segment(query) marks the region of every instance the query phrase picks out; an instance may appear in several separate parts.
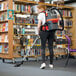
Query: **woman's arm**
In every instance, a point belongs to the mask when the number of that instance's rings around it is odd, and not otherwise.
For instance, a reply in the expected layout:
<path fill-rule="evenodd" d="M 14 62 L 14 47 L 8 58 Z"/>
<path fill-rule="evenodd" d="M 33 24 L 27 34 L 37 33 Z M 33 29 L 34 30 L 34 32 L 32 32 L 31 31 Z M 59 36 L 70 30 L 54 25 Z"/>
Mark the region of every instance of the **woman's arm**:
<path fill-rule="evenodd" d="M 39 33 L 41 25 L 41 21 L 42 22 L 39 18 L 38 23 L 38 33 Z"/>

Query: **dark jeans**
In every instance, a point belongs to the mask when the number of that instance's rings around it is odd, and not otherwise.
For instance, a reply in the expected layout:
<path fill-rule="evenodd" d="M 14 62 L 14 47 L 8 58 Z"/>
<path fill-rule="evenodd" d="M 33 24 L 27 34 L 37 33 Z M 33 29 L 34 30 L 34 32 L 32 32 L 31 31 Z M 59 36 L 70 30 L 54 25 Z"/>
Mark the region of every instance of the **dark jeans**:
<path fill-rule="evenodd" d="M 44 64 L 45 62 L 45 54 L 46 42 L 48 39 L 48 45 L 50 56 L 50 64 L 53 64 L 53 43 L 54 39 L 55 31 L 40 31 L 40 35 L 41 43 L 41 48 L 42 60 Z"/>

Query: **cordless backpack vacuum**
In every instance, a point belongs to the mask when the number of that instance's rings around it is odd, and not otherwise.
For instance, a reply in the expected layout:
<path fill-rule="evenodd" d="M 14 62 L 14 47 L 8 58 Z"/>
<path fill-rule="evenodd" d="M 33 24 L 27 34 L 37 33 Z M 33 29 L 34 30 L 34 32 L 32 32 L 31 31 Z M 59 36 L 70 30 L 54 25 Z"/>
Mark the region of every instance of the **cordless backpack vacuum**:
<path fill-rule="evenodd" d="M 44 31 L 49 31 L 53 30 L 57 31 L 58 30 L 63 31 L 64 29 L 64 23 L 62 15 L 60 11 L 58 11 L 60 10 L 54 7 L 53 8 L 47 9 L 47 12 L 43 11 L 44 12 L 46 17 L 45 16 L 46 20 L 46 23 L 45 24 L 41 26 L 41 30 Z M 22 59 L 21 63 L 16 64 L 15 67 L 18 67 L 23 64 L 24 61 L 26 57 L 24 55 L 23 61 Z M 31 47 L 28 51 L 28 52 L 32 49 L 36 42 L 39 38 L 38 35 L 37 37 L 34 41 L 34 42 Z M 60 27 L 62 28 L 59 28 Z M 27 54 L 26 53 L 26 55 L 27 55 Z"/>
<path fill-rule="evenodd" d="M 62 15 L 60 11 L 58 10 L 60 9 L 54 8 L 50 8 L 52 9 L 48 9 L 47 12 L 43 11 L 45 13 L 46 23 L 45 24 L 41 26 L 41 30 L 44 31 L 48 31 L 53 30 L 57 31 L 58 30 L 63 31 L 64 29 L 64 23 Z M 61 27 L 61 28 L 60 29 L 60 27 Z"/>

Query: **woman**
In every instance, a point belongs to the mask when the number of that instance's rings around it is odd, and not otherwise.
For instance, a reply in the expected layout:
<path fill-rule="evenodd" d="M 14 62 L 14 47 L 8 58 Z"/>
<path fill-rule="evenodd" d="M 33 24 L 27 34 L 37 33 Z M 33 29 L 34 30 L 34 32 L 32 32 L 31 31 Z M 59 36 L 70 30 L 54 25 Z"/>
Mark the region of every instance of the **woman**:
<path fill-rule="evenodd" d="M 40 36 L 41 42 L 41 49 L 42 59 L 42 63 L 40 68 L 43 69 L 46 67 L 45 58 L 45 52 L 46 42 L 48 39 L 48 46 L 50 54 L 50 62 L 49 66 L 52 70 L 53 66 L 53 43 L 55 31 L 54 30 L 50 31 L 43 31 L 39 30 L 42 28 L 40 27 L 44 25 L 46 21 L 46 17 L 44 12 L 42 12 L 46 10 L 46 7 L 41 5 L 40 5 L 36 8 L 38 8 L 38 14 L 39 12 L 38 17 L 38 31 Z"/>

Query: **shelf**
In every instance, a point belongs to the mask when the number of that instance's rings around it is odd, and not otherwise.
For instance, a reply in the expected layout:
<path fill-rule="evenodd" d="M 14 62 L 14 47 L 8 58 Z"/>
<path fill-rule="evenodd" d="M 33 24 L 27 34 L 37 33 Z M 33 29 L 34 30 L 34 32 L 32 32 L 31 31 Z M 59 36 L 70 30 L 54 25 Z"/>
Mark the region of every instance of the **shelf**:
<path fill-rule="evenodd" d="M 6 0 L 2 0 L 4 1 L 0 1 L 1 2 L 8 1 Z"/>
<path fill-rule="evenodd" d="M 20 4 L 26 4 L 24 3 L 31 4 L 36 4 L 38 2 L 33 1 L 21 0 L 16 0 L 13 2 Z"/>
<path fill-rule="evenodd" d="M 31 14 L 33 13 L 25 12 L 19 12 L 15 11 L 15 14 Z"/>
<path fill-rule="evenodd" d="M 63 16 L 63 18 L 72 18 L 72 16 Z"/>
<path fill-rule="evenodd" d="M 65 35 L 58 35 L 57 33 L 57 36 L 62 37 Z"/>
<path fill-rule="evenodd" d="M 69 45 L 67 44 L 55 44 L 58 45 Z"/>
<path fill-rule="evenodd" d="M 73 7 L 64 6 L 62 5 L 58 5 L 46 3 L 38 3 L 41 5 L 51 6 L 55 7 L 59 7 L 61 9 L 73 9 Z"/>
<path fill-rule="evenodd" d="M 19 44 L 14 44 L 16 45 L 12 45 L 15 46 L 22 46 Z"/>
<path fill-rule="evenodd" d="M 32 24 L 20 23 L 12 23 L 15 25 L 24 25 L 22 26 L 27 25 L 37 26 L 37 24 Z"/>
<path fill-rule="evenodd" d="M 76 52 L 71 52 L 69 53 L 73 56 L 76 56 Z"/>
<path fill-rule="evenodd" d="M 0 13 L 7 12 L 7 10 L 0 10 Z"/>
<path fill-rule="evenodd" d="M 18 11 L 20 12 L 15 11 L 15 14 L 19 14 L 26 15 L 24 14 L 35 15 L 39 15 L 36 13 L 32 13 L 26 12 L 22 12 Z"/>
<path fill-rule="evenodd" d="M 39 36 L 35 34 L 13 34 L 16 35 L 21 35 L 19 36 L 24 35 L 25 36 L 32 35 Z"/>
<path fill-rule="evenodd" d="M 3 31 L 5 32 L 0 32 L 1 33 L 8 33 L 8 31 Z"/>
<path fill-rule="evenodd" d="M 74 8 L 69 6 L 68 8 L 68 6 L 58 5 L 58 6 L 54 4 L 45 3 L 33 1 L 29 1 L 21 0 L 16 0 L 13 2 L 21 4 L 27 4 L 25 3 L 30 4 L 36 4 L 48 6 L 59 7 L 61 9 L 66 9 L 64 8 L 68 9 L 72 9 Z"/>
<path fill-rule="evenodd" d="M 0 53 L 1 54 L 8 55 L 8 53 Z"/>
<path fill-rule="evenodd" d="M 8 42 L 0 42 L 0 44 L 6 44 L 4 43 L 8 44 Z"/>
<path fill-rule="evenodd" d="M 18 55 L 15 55 L 12 57 L 16 58 L 20 58 L 22 56 Z"/>
<path fill-rule="evenodd" d="M 19 44 L 14 44 L 16 45 L 12 45 L 15 46 L 22 46 Z M 36 44 L 34 46 L 42 46 L 40 44 Z M 33 45 L 29 44 L 27 45 L 23 45 L 26 46 L 31 46 Z"/>
<path fill-rule="evenodd" d="M 64 28 L 72 28 L 72 26 L 64 26 Z"/>
<path fill-rule="evenodd" d="M 32 57 L 36 58 L 38 56 L 34 55 L 29 55 L 31 56 L 23 56 L 26 57 Z"/>
<path fill-rule="evenodd" d="M 3 21 L 0 21 L 0 23 L 5 23 L 9 21 L 7 20 Z"/>
<path fill-rule="evenodd" d="M 61 52 L 60 53 L 56 53 L 53 55 L 66 55 L 68 53 Z"/>

